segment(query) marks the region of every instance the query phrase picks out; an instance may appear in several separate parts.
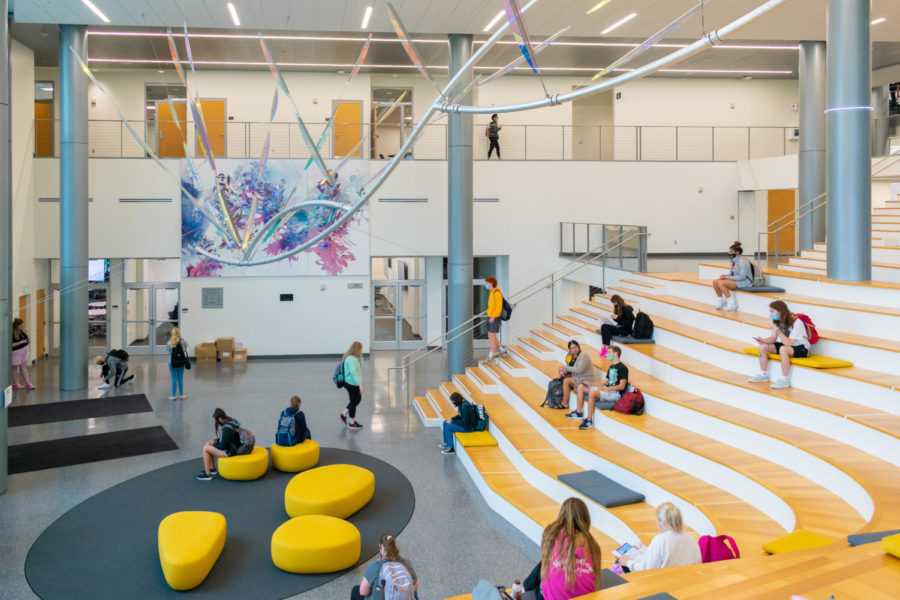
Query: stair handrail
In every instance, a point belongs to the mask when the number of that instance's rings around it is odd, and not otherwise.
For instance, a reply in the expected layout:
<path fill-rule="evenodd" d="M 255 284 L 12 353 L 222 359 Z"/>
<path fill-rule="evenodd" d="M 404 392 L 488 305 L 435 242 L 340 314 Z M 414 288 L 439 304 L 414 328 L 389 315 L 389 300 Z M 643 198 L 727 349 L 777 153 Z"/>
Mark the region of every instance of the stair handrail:
<path fill-rule="evenodd" d="M 758 232 L 757 247 L 756 257 L 758 261 L 761 257 L 761 240 L 763 235 L 775 235 L 774 244 L 775 248 L 774 252 L 775 256 L 775 268 L 778 268 L 779 258 L 778 235 L 780 231 L 794 224 L 802 218 L 813 213 L 827 204 L 827 192 L 818 196 L 809 202 L 806 203 L 802 206 L 806 206 L 819 199 L 824 198 L 819 204 L 798 215 L 790 221 L 783 224 L 771 231 L 764 231 Z M 768 249 L 766 253 L 768 257 Z"/>
<path fill-rule="evenodd" d="M 823 192 L 823 193 L 819 195 L 789 212 L 776 219 L 772 222 L 767 224 L 767 229 L 771 229 L 775 224 L 784 219 L 798 212 L 807 206 L 813 203 L 819 199 L 827 195 L 827 192 Z"/>
<path fill-rule="evenodd" d="M 612 251 L 634 239 L 641 237 L 650 237 L 650 233 L 645 231 L 633 232 L 626 238 L 600 252 L 610 241 L 604 243 L 571 260 L 565 265 L 542 277 L 531 284 L 525 286 L 515 294 L 511 294 L 508 300 L 513 307 L 548 288 L 552 290 L 556 282 L 571 275 L 599 259 L 604 258 Z M 482 311 L 426 344 L 424 350 L 420 349 L 415 350 L 401 357 L 401 365 L 393 367 L 388 367 L 388 383 L 390 387 L 390 372 L 396 370 L 402 370 L 408 383 L 408 369 L 414 364 L 435 352 L 442 349 L 451 342 L 473 331 L 481 326 L 480 319 L 486 316 L 486 311 Z M 466 325 L 471 326 L 444 340 L 448 335 Z M 407 384 L 407 404 L 409 404 L 409 392 Z M 559 275 L 571 267 L 571 270 L 561 276 Z M 421 354 L 410 360 L 410 357 L 421 352 Z M 589 260 L 582 260 L 589 256 Z M 573 268 L 573 263 L 578 263 Z"/>

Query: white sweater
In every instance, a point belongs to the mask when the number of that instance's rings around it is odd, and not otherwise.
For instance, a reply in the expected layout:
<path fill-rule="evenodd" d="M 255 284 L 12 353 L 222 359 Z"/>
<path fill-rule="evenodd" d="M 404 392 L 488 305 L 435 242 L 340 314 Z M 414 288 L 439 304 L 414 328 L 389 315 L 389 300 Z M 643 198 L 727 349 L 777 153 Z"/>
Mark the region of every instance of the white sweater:
<path fill-rule="evenodd" d="M 635 559 L 627 562 L 628 568 L 633 571 L 701 563 L 701 555 L 698 543 L 690 536 L 684 533 L 677 533 L 673 531 L 667 531 L 654 537 L 647 549 Z"/>

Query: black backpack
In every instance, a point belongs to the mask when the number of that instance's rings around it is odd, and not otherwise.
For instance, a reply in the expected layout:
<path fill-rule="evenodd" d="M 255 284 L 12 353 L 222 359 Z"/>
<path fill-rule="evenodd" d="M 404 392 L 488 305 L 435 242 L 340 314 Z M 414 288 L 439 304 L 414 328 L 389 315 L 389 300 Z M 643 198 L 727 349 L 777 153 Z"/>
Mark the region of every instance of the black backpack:
<path fill-rule="evenodd" d="M 563 384 L 561 379 L 553 379 L 549 382 L 545 401 L 541 406 L 547 406 L 550 408 L 563 408 Z"/>
<path fill-rule="evenodd" d="M 478 419 L 477 423 L 475 427 L 475 431 L 484 431 L 488 429 L 489 422 L 489 418 L 486 410 L 484 406 L 480 405 L 474 404 L 476 412 Z"/>
<path fill-rule="evenodd" d="M 171 355 L 171 366 L 176 369 L 186 367 L 189 363 L 184 347 L 183 343 L 180 339 L 172 348 Z"/>
<path fill-rule="evenodd" d="M 502 306 L 501 313 L 500 317 L 501 321 L 509 321 L 513 310 L 513 308 L 509 302 L 504 298 L 502 300 Z"/>
<path fill-rule="evenodd" d="M 126 361 L 129 359 L 129 354 L 125 350 L 117 349 L 111 349 L 108 354 L 121 360 Z"/>
<path fill-rule="evenodd" d="M 653 336 L 654 326 L 650 317 L 645 313 L 641 311 L 638 311 L 633 326 L 632 338 L 641 339 L 651 339 Z"/>

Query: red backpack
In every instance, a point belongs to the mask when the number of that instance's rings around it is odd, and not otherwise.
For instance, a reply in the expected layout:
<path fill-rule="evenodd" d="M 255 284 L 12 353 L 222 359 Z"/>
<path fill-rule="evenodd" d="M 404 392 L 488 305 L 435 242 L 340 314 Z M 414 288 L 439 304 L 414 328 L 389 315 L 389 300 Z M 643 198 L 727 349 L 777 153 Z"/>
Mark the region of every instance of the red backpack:
<path fill-rule="evenodd" d="M 795 313 L 794 317 L 799 319 L 805 324 L 808 338 L 810 344 L 815 344 L 819 340 L 819 336 L 817 330 L 810 317 L 804 314 Z"/>
<path fill-rule="evenodd" d="M 727 535 L 721 535 L 714 537 L 705 535 L 700 537 L 698 542 L 700 549 L 703 563 L 715 562 L 725 560 L 740 558 L 740 552 L 734 539 Z"/>
<path fill-rule="evenodd" d="M 637 415 L 643 414 L 644 404 L 643 394 L 635 387 L 632 392 L 625 392 L 615 404 L 613 409 L 621 413 Z"/>

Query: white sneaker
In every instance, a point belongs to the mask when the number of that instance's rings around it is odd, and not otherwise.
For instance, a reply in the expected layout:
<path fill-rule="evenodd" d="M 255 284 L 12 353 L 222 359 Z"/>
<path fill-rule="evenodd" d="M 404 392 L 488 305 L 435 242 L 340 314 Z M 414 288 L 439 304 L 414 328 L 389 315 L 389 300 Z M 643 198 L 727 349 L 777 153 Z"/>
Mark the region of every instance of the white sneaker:
<path fill-rule="evenodd" d="M 717 297 L 715 308 L 718 310 L 723 310 L 724 307 L 726 303 L 726 300 L 723 295 L 719 297 Z"/>
<path fill-rule="evenodd" d="M 110 387 L 109 383 L 105 383 L 99 386 L 98 385 L 98 389 L 103 390 L 107 389 Z"/>
<path fill-rule="evenodd" d="M 790 378 L 786 377 L 781 377 L 775 381 L 771 386 L 773 389 L 777 389 L 790 388 L 791 384 Z"/>
<path fill-rule="evenodd" d="M 769 382 L 769 377 L 767 373 L 761 372 L 755 375 L 754 375 L 748 379 L 748 382 L 752 383 L 765 382 Z"/>
<path fill-rule="evenodd" d="M 727 300 L 724 305 L 722 309 L 724 311 L 734 311 L 738 310 L 738 305 L 736 300 L 733 296 Z"/>

